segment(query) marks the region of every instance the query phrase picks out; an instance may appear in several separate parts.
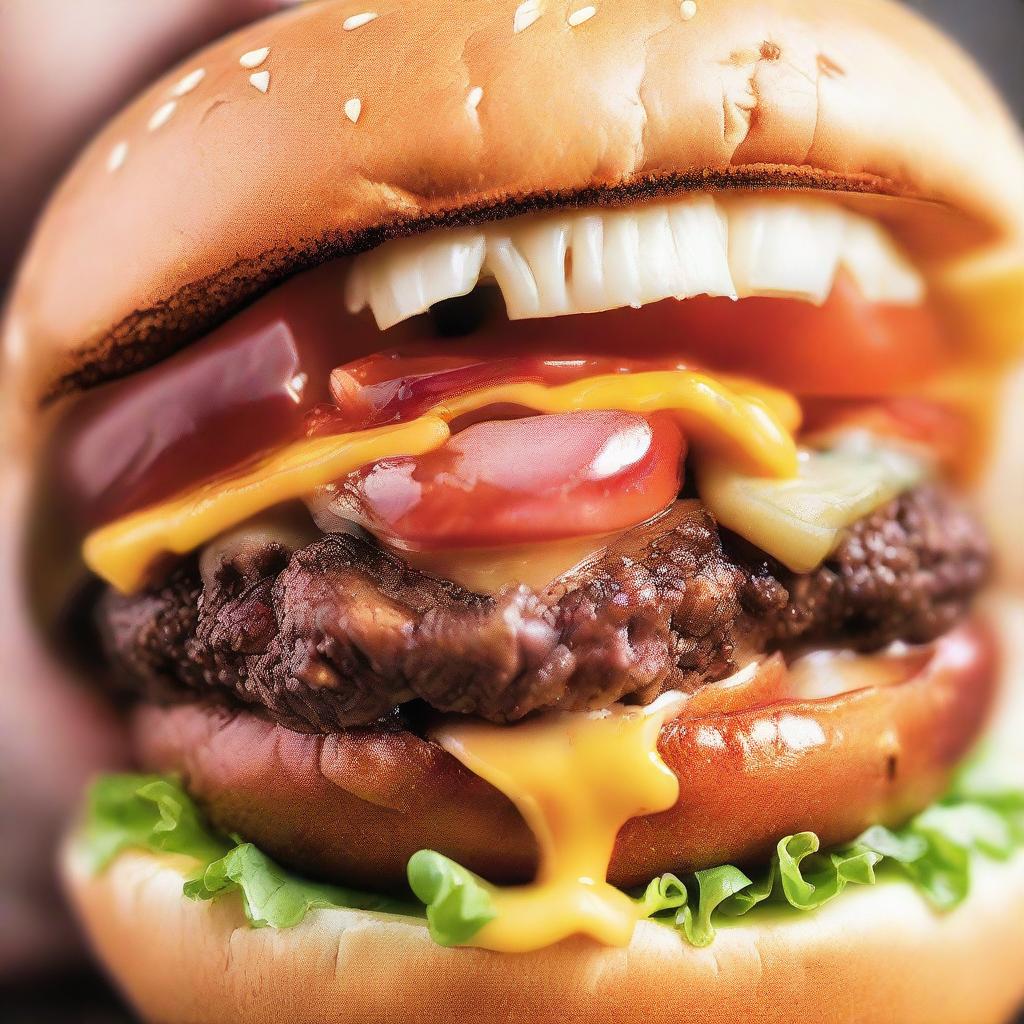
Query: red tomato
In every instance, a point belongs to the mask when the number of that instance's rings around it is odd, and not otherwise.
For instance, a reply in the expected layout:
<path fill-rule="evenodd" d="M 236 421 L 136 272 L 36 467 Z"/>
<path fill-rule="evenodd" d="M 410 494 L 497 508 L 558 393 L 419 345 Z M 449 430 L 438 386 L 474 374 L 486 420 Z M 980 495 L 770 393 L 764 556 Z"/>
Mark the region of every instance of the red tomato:
<path fill-rule="evenodd" d="M 648 519 L 669 506 L 679 493 L 685 444 L 676 422 L 664 415 L 645 417 L 627 413 L 598 411 L 528 417 L 523 419 L 476 423 L 453 437 L 443 448 L 421 457 L 386 459 L 353 473 L 341 486 L 348 512 L 374 532 L 410 548 L 481 547 L 588 536 L 626 529 Z"/>
<path fill-rule="evenodd" d="M 343 409 L 358 397 L 380 413 L 390 414 L 401 403 L 417 404 L 417 391 L 433 396 L 446 385 L 445 374 L 465 364 L 581 360 L 594 366 L 593 372 L 690 366 L 739 374 L 807 396 L 870 397 L 906 393 L 949 364 L 955 353 L 930 307 L 885 305 L 867 302 L 849 276 L 840 273 L 829 299 L 821 306 L 798 300 L 775 298 L 731 299 L 702 297 L 681 301 L 670 299 L 640 308 L 535 320 L 509 321 L 495 309 L 475 331 L 460 338 L 438 339 L 429 317 L 417 317 L 381 335 L 392 347 L 387 352 L 336 370 Z M 548 379 L 549 373 L 508 368 L 510 378 Z M 387 381 L 404 383 L 383 402 Z"/>
<path fill-rule="evenodd" d="M 971 423 L 964 413 L 948 405 L 916 397 L 896 397 L 887 399 L 866 400 L 852 399 L 814 399 L 803 402 L 804 435 L 810 438 L 825 437 L 838 430 L 863 429 L 878 437 L 888 437 L 925 448 L 944 465 L 952 469 L 961 464 L 971 449 L 972 439 Z"/>
<path fill-rule="evenodd" d="M 927 306 L 880 305 L 866 301 L 850 277 L 841 274 L 824 306 L 784 298 L 747 298 L 736 301 L 726 298 L 697 297 L 683 301 L 671 299 L 637 309 L 619 309 L 601 313 L 514 322 L 498 319 L 487 322 L 475 335 L 445 345 L 447 351 L 501 354 L 541 353 L 547 356 L 613 355 L 659 361 L 671 361 L 742 375 L 804 395 L 871 396 L 907 392 L 950 362 L 954 354 L 934 312 Z"/>
<path fill-rule="evenodd" d="M 928 306 L 878 305 L 866 301 L 850 278 L 840 275 L 827 302 L 821 308 L 802 301 L 773 298 L 749 298 L 738 301 L 704 297 L 677 303 L 675 311 L 664 311 L 664 328 L 674 333 L 681 352 L 717 369 L 738 373 L 807 396 L 873 396 L 906 393 L 949 363 L 953 353 L 934 313 Z"/>
<path fill-rule="evenodd" d="M 68 515 L 81 529 L 90 528 L 212 478 L 264 451 L 310 433 L 338 432 L 416 414 L 443 394 L 507 379 L 567 380 L 579 375 L 684 364 L 734 372 L 810 396 L 861 398 L 902 394 L 944 365 L 951 354 L 929 308 L 867 304 L 849 279 L 841 276 L 824 307 L 786 299 L 714 299 L 668 300 L 642 308 L 510 323 L 499 308 L 485 308 L 479 326 L 459 338 L 445 337 L 437 318 L 420 316 L 381 334 L 368 315 L 350 317 L 336 296 L 340 269 L 331 264 L 284 284 L 194 346 L 153 369 L 100 389 L 79 402 L 53 448 L 51 475 Z M 332 391 L 327 390 L 330 368 L 336 368 Z"/>

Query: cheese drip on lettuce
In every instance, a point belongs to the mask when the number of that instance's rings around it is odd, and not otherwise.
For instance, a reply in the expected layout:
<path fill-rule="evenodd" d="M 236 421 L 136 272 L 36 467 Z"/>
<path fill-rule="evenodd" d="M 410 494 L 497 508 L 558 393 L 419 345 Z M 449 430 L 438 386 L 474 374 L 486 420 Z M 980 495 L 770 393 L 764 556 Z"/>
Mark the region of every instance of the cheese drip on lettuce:
<path fill-rule="evenodd" d="M 714 940 L 716 926 L 770 909 L 808 912 L 840 897 L 850 886 L 873 885 L 885 878 L 899 878 L 916 887 L 940 912 L 954 908 L 969 895 L 973 863 L 979 857 L 1005 862 L 1024 848 L 1024 789 L 1002 771 L 998 759 L 984 758 L 965 768 L 945 799 L 924 811 L 901 829 L 871 828 L 851 844 L 822 851 L 815 835 L 808 831 L 781 839 L 770 863 L 757 871 L 726 864 L 682 876 L 664 874 L 633 895 L 640 915 L 678 930 L 691 945 L 706 946 Z M 472 945 L 473 936 L 496 915 L 489 884 L 453 861 L 433 851 L 421 851 L 409 861 L 409 887 L 421 902 L 306 880 L 282 868 L 252 844 L 219 834 L 206 823 L 195 804 L 175 779 L 161 776 L 107 775 L 93 783 L 77 845 L 94 871 L 100 871 L 123 850 L 137 849 L 192 858 L 182 892 L 190 899 L 239 898 L 251 926 L 285 928 L 299 924 L 311 910 L 345 908 L 424 918 L 434 940 L 444 946 Z"/>

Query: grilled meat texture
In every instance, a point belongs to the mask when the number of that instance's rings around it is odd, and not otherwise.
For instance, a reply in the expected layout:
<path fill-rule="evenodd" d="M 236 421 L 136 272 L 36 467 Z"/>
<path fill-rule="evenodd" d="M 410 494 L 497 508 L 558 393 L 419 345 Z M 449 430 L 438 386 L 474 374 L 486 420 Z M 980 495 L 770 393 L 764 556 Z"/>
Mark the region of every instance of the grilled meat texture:
<path fill-rule="evenodd" d="M 327 535 L 296 551 L 265 540 L 226 554 L 201 573 L 197 559 L 181 565 L 162 586 L 137 596 L 106 594 L 100 604 L 100 629 L 119 684 L 168 703 L 206 698 L 252 707 L 293 729 L 324 733 L 379 720 L 407 702 L 422 700 L 434 708 L 507 723 L 539 709 L 593 709 L 621 700 L 647 703 L 669 687 L 689 691 L 728 675 L 756 653 L 820 646 L 877 649 L 892 641 L 925 642 L 940 636 L 961 618 L 989 572 L 989 551 L 981 529 L 942 489 L 923 487 L 904 495 L 854 526 L 831 557 L 814 573 L 797 576 L 735 536 L 722 533 L 706 510 L 696 502 L 679 502 L 667 515 L 623 535 L 600 559 L 540 591 L 512 585 L 493 597 L 480 595 L 413 569 L 371 542 L 345 535 Z"/>

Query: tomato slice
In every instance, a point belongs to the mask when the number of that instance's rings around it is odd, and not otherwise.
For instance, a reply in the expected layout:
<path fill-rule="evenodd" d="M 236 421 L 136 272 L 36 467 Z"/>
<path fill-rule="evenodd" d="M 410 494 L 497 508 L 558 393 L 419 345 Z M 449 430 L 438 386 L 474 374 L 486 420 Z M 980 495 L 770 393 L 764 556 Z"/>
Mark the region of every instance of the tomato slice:
<path fill-rule="evenodd" d="M 840 274 L 827 301 L 821 306 L 791 299 L 754 297 L 739 300 L 699 297 L 680 302 L 672 300 L 639 310 L 631 325 L 632 341 L 654 356 L 670 344 L 673 354 L 720 371 L 735 373 L 806 396 L 867 397 L 907 393 L 950 364 L 955 354 L 933 310 L 926 305 L 914 306 L 881 305 L 866 301 L 850 277 Z"/>
<path fill-rule="evenodd" d="M 642 363 L 663 368 L 677 364 L 739 374 L 806 396 L 867 397 L 907 393 L 950 364 L 956 354 L 932 307 L 878 304 L 865 300 L 851 277 L 841 272 L 827 301 L 821 306 L 794 299 L 757 297 L 736 301 L 725 298 L 697 297 L 682 301 L 671 299 L 643 307 L 535 320 L 509 321 L 497 310 L 473 332 L 463 337 L 440 340 L 430 337 L 430 318 L 420 317 L 402 324 L 402 334 L 387 332 L 383 335 L 394 347 L 384 362 L 375 357 L 352 366 L 355 378 L 371 373 L 373 384 L 408 375 L 417 361 L 443 353 L 450 369 L 461 359 L 466 363 L 517 360 L 590 360 L 629 369 Z"/>
<path fill-rule="evenodd" d="M 335 407 L 318 409 L 310 418 L 310 432 L 319 435 L 415 417 L 445 397 L 503 381 L 532 380 L 555 383 L 593 374 L 687 367 L 729 372 L 783 388 L 803 397 L 870 398 L 905 394 L 951 363 L 954 354 L 932 310 L 926 306 L 879 305 L 865 301 L 852 279 L 841 273 L 827 302 L 821 306 L 785 298 L 730 299 L 699 297 L 683 301 L 669 300 L 636 309 L 513 322 L 492 310 L 490 318 L 465 337 L 440 340 L 431 336 L 431 318 L 422 317 L 403 323 L 394 348 L 337 368 L 331 377 Z"/>
<path fill-rule="evenodd" d="M 889 438 L 925 450 L 947 468 L 954 469 L 961 464 L 972 443 L 971 423 L 963 411 L 935 401 L 911 396 L 899 396 L 886 399 L 813 399 L 802 402 L 804 417 L 804 435 L 812 441 L 826 441 L 839 431 L 866 430 L 876 437 Z"/>
<path fill-rule="evenodd" d="M 333 510 L 348 516 L 394 544 L 414 549 L 469 548 L 581 537 L 619 531 L 645 521 L 669 506 L 679 494 L 686 443 L 672 418 L 662 415 L 646 417 L 620 412 L 589 411 L 474 424 L 452 438 L 442 449 L 420 457 L 382 460 L 353 474 L 342 483 Z"/>
<path fill-rule="evenodd" d="M 593 374 L 685 366 L 736 373 L 810 397 L 857 398 L 902 395 L 949 363 L 953 354 L 928 307 L 879 306 L 866 302 L 850 279 L 841 275 L 824 306 L 777 298 L 668 300 L 638 309 L 511 322 L 494 301 L 456 337 L 448 336 L 438 316 L 417 317 L 381 334 L 368 316 L 350 317 L 337 300 L 338 267 L 329 265 L 291 280 L 211 334 L 210 338 L 150 370 L 87 395 L 76 407 L 50 450 L 51 478 L 60 504 L 76 528 L 89 529 L 210 479 L 267 450 L 309 434 L 337 433 L 415 416 L 446 395 L 505 380 L 536 380 L 554 384 Z M 522 412 L 486 410 L 487 418 Z"/>

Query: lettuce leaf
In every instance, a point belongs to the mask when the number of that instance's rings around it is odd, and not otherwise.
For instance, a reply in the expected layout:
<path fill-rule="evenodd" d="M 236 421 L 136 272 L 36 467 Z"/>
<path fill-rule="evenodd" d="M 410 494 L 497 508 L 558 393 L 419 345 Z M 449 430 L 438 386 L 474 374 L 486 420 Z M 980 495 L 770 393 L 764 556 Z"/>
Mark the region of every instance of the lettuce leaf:
<path fill-rule="evenodd" d="M 466 945 L 482 927 L 497 915 L 491 897 L 491 886 L 464 867 L 434 851 L 421 850 L 410 859 L 407 872 L 410 885 L 415 895 L 425 906 L 429 930 L 434 941 L 443 946 Z"/>
<path fill-rule="evenodd" d="M 311 909 L 347 908 L 418 916 L 422 915 L 422 908 L 382 895 L 301 879 L 284 870 L 251 843 L 242 843 L 208 865 L 201 875 L 187 882 L 183 893 L 192 900 L 208 900 L 233 892 L 239 892 L 247 919 L 255 927 L 287 928 L 299 924 Z"/>
<path fill-rule="evenodd" d="M 727 864 L 681 876 L 665 873 L 635 895 L 638 915 L 676 928 L 690 944 L 700 947 L 713 943 L 717 925 L 769 907 L 809 912 L 841 896 L 848 887 L 875 884 L 881 873 L 901 876 L 919 889 L 940 911 L 956 907 L 969 893 L 972 862 L 978 856 L 1005 861 L 1024 847 L 1024 790 L 989 760 L 974 761 L 960 774 L 947 797 L 898 830 L 873 826 L 852 843 L 822 852 L 817 835 L 807 831 L 781 839 L 769 863 L 756 871 Z M 120 852 L 131 847 L 194 857 L 196 870 L 184 885 L 184 894 L 195 901 L 237 895 L 252 926 L 283 928 L 299 924 L 311 909 L 349 908 L 424 917 L 433 939 L 442 946 L 466 945 L 495 916 L 494 887 L 457 863 L 432 850 L 419 851 L 408 863 L 408 881 L 417 902 L 306 880 L 286 871 L 253 844 L 219 834 L 205 822 L 198 808 L 175 778 L 141 775 L 113 775 L 97 780 L 91 788 L 79 844 L 94 870 L 100 870 Z"/>
<path fill-rule="evenodd" d="M 680 907 L 675 916 L 675 923 L 691 944 L 701 947 L 709 945 L 714 938 L 713 916 L 721 907 L 740 894 L 751 887 L 752 881 L 739 868 L 729 865 L 697 871 L 693 876 L 697 896 L 695 904 Z"/>
<path fill-rule="evenodd" d="M 104 867 L 122 850 L 133 848 L 191 856 L 206 864 L 225 855 L 233 844 L 214 833 L 204 822 L 197 807 L 181 786 L 172 779 L 154 775 L 120 774 L 102 776 L 91 785 L 88 794 L 84 826 L 79 836 L 79 846 L 94 871 Z"/>
<path fill-rule="evenodd" d="M 133 848 L 192 856 L 197 862 L 195 874 L 184 883 L 184 895 L 193 900 L 210 900 L 233 892 L 240 895 L 245 915 L 252 926 L 284 928 L 300 924 L 309 910 L 323 908 L 351 908 L 422 917 L 422 907 L 383 895 L 305 880 L 283 869 L 251 843 L 245 843 L 222 836 L 205 823 L 196 805 L 177 781 L 167 777 L 138 775 L 108 775 L 95 780 L 88 794 L 86 820 L 77 841 L 93 870 L 101 869 L 123 850 Z"/>
<path fill-rule="evenodd" d="M 841 895 L 849 885 L 874 885 L 881 869 L 897 872 L 916 886 L 938 910 L 952 910 L 969 895 L 972 860 L 978 855 L 1004 862 L 1024 847 L 1024 790 L 1000 773 L 991 761 L 981 758 L 971 763 L 959 776 L 947 797 L 896 830 L 875 825 L 850 844 L 823 853 L 817 836 L 809 831 L 781 839 L 769 864 L 751 878 L 735 866 L 721 866 L 680 878 L 670 874 L 654 880 L 638 898 L 640 915 L 674 925 L 693 946 L 707 946 L 714 940 L 716 919 L 742 917 L 763 904 L 803 911 L 815 910 Z"/>

